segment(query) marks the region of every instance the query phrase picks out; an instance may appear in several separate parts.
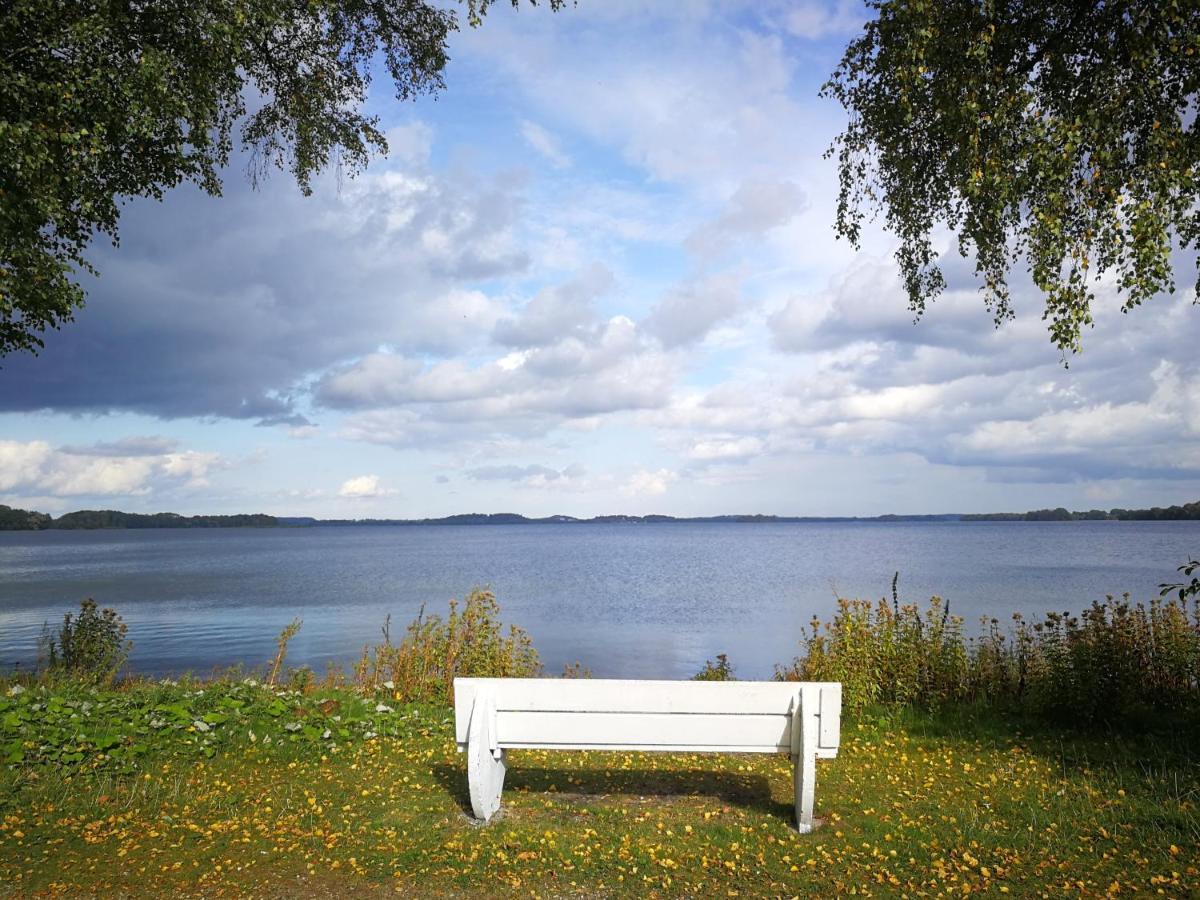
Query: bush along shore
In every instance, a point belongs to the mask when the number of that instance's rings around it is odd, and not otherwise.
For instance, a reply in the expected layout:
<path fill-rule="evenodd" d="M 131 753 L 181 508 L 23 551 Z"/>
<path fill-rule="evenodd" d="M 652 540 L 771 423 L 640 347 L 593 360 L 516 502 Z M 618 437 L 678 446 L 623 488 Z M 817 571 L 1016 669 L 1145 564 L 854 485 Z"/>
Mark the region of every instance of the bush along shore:
<path fill-rule="evenodd" d="M 485 828 L 470 820 L 464 761 L 455 751 L 449 688 L 455 675 L 523 676 L 542 673 L 528 634 L 501 626 L 495 596 L 478 590 L 443 615 L 421 615 L 393 642 L 389 627 L 349 672 L 315 673 L 287 667 L 287 645 L 302 623 L 284 628 L 276 657 L 256 673 L 231 672 L 207 680 L 116 678 L 129 647 L 120 616 L 86 603 L 46 637 L 43 671 L 0 682 L 0 896 L 357 896 L 963 896 L 1197 896 L 1200 887 L 1200 618 L 1195 579 L 1148 605 L 1121 600 L 1004 629 L 992 621 L 973 638 L 939 600 L 922 610 L 893 599 L 876 604 L 846 601 L 802 637 L 800 658 L 777 670 L 777 677 L 842 679 L 847 703 L 841 754 L 820 766 L 817 814 L 825 825 L 807 836 L 792 828 L 791 766 L 785 756 L 512 752 L 502 814 Z M 696 677 L 734 678 L 735 665 L 721 656 Z"/>

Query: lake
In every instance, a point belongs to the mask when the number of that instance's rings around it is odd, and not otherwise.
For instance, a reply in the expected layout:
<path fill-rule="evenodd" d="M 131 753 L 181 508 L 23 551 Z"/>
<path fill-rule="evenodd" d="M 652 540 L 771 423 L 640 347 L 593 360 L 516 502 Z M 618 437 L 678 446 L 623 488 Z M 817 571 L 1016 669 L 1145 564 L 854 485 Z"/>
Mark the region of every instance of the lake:
<path fill-rule="evenodd" d="M 277 632 L 295 616 L 305 623 L 290 647 L 289 662 L 323 671 L 328 662 L 350 663 L 367 642 L 375 642 L 389 613 L 395 640 L 418 611 L 444 612 L 448 598 L 464 596 L 473 585 L 490 585 L 497 593 L 504 619 L 529 631 L 549 674 L 577 660 L 599 677 L 688 678 L 717 653 L 727 653 L 740 678 L 762 678 L 795 655 L 801 631 L 814 615 L 829 618 L 836 595 L 876 599 L 889 593 L 892 573 L 899 570 L 901 600 L 923 601 L 934 594 L 946 597 L 973 628 L 979 617 L 1080 609 L 1111 592 L 1149 600 L 1182 562 L 1200 553 L 1200 522 L 938 523 L 844 523 L 752 524 L 709 523 L 331 527 L 255 529 L 0 532 L 0 665 L 33 664 L 43 623 L 55 625 L 87 595 L 118 610 L 129 625 L 135 669 L 151 674 L 202 672 L 238 662 L 260 666 L 273 656 Z"/>

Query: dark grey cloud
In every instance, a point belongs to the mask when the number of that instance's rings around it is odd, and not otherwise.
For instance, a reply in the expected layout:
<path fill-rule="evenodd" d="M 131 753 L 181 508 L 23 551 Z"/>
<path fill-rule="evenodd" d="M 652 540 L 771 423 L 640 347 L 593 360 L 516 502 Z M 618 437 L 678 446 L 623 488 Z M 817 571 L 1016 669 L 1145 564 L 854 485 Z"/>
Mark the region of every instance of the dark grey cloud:
<path fill-rule="evenodd" d="M 225 198 L 212 199 L 186 186 L 168 194 L 164 203 L 140 202 L 129 205 L 122 222 L 122 247 L 95 253 L 102 277 L 87 281 L 90 299 L 73 324 L 47 336 L 47 348 L 37 357 L 12 355 L 1 362 L 0 411 L 137 412 L 162 417 L 224 417 L 275 422 L 303 422 L 302 396 L 308 375 L 386 345 L 421 352 L 452 352 L 486 340 L 503 308 L 468 286 L 477 279 L 521 271 L 527 262 L 509 238 L 519 199 L 515 180 L 482 180 L 460 173 L 435 177 L 418 159 L 395 164 L 379 164 L 362 177 L 339 187 L 331 176 L 307 199 L 283 176 L 254 193 L 234 171 Z"/>

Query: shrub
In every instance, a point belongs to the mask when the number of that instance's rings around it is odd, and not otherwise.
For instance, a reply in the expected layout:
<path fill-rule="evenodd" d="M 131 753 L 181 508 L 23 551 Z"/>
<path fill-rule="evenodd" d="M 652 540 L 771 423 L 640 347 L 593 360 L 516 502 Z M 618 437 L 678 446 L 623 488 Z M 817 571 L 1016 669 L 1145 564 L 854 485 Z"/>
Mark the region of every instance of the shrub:
<path fill-rule="evenodd" d="M 823 624 L 815 618 L 801 640 L 806 652 L 786 667 L 776 667 L 776 680 L 840 681 L 848 705 L 857 706 L 878 703 L 938 703 L 959 698 L 967 679 L 968 661 L 960 617 L 950 615 L 948 604 L 934 596 L 926 612 L 912 604 L 840 599 L 833 621 Z"/>
<path fill-rule="evenodd" d="M 81 600 L 79 614 L 66 613 L 57 636 L 50 634 L 48 625 L 44 628 L 42 640 L 43 650 L 49 670 L 69 673 L 73 678 L 94 683 L 110 683 L 128 658 L 133 643 L 126 639 L 127 626 L 119 615 L 111 608 L 99 609 L 92 598 Z"/>
<path fill-rule="evenodd" d="M 726 654 L 717 654 L 716 663 L 710 660 L 706 660 L 704 667 L 691 678 L 695 681 L 731 681 L 736 679 Z"/>
<path fill-rule="evenodd" d="M 417 618 L 408 626 L 400 644 L 391 644 L 390 617 L 384 628 L 384 642 L 374 647 L 366 647 L 355 669 L 356 682 L 366 690 L 376 690 L 381 682 L 389 682 L 398 699 L 408 702 L 450 702 L 454 677 L 531 677 L 541 673 L 539 658 L 528 635 L 515 626 L 504 629 L 499 620 L 499 604 L 491 590 L 474 589 L 459 608 L 458 600 L 451 600 L 446 618 L 435 615 L 426 616 L 423 607 Z"/>
<path fill-rule="evenodd" d="M 1006 633 L 996 619 L 983 619 L 980 635 L 964 637 L 961 618 L 950 615 L 948 606 L 935 596 L 926 611 L 893 598 L 892 603 L 842 599 L 832 621 L 824 624 L 815 619 L 802 638 L 803 653 L 788 666 L 775 668 L 778 680 L 840 680 L 847 707 L 887 704 L 935 707 L 951 703 L 976 703 L 1087 723 L 1143 720 L 1148 715 L 1200 715 L 1200 602 L 1189 611 L 1186 599 L 1155 598 L 1148 604 L 1105 598 L 1078 615 L 1054 612 L 1031 624 L 1018 614 Z"/>

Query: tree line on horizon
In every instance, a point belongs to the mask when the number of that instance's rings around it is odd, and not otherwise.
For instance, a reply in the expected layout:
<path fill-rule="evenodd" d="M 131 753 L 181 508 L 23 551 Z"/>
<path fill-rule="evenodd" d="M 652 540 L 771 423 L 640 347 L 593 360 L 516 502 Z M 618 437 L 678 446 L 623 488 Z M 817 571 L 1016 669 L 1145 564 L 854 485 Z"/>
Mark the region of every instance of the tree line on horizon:
<path fill-rule="evenodd" d="M 0 530 L 47 530 L 51 529 L 74 530 L 118 528 L 125 529 L 149 528 L 262 527 L 273 527 L 279 524 L 275 517 L 263 514 L 251 514 L 187 516 L 167 512 L 147 514 L 129 513 L 113 510 L 83 510 L 66 513 L 56 518 L 44 513 L 0 505 Z"/>
<path fill-rule="evenodd" d="M 858 517 L 786 517 L 762 515 L 742 515 L 680 518 L 662 515 L 636 516 L 598 516 L 590 519 L 556 516 L 535 519 L 516 514 L 463 514 L 437 519 L 412 520 L 398 519 L 368 519 L 358 520 L 279 517 L 263 514 L 206 515 L 188 516 L 167 512 L 145 514 L 106 510 L 82 510 L 66 513 L 56 518 L 46 513 L 0 505 L 0 531 L 247 527 L 300 527 L 316 525 L 457 524 L 539 524 L 565 522 L 638 523 L 702 521 L 748 523 L 855 520 L 860 521 L 1065 521 L 1128 520 L 1149 521 L 1200 520 L 1200 501 L 1162 508 L 1071 511 L 1063 507 L 1016 513 L 1000 513 Z"/>
<path fill-rule="evenodd" d="M 1145 509 L 1134 509 L 1114 508 L 1108 511 L 1096 509 L 1085 511 L 1070 511 L 1063 507 L 1036 510 L 1020 513 L 963 514 L 962 521 L 1053 521 L 1160 520 L 1164 521 L 1183 520 L 1200 520 L 1200 501 L 1190 503 Z"/>

